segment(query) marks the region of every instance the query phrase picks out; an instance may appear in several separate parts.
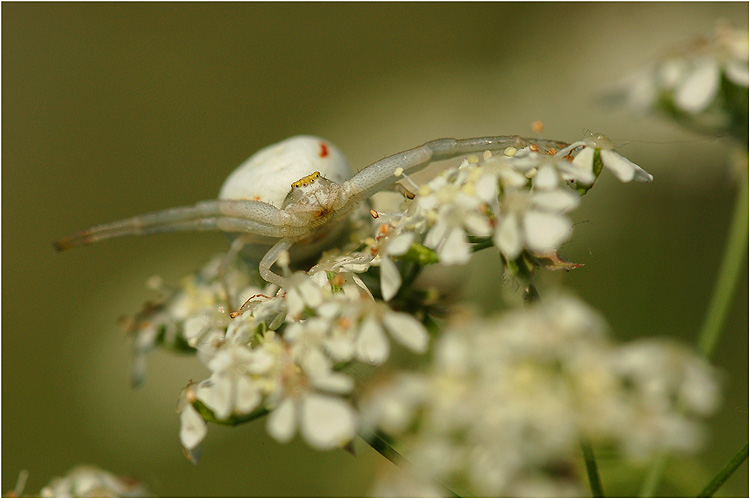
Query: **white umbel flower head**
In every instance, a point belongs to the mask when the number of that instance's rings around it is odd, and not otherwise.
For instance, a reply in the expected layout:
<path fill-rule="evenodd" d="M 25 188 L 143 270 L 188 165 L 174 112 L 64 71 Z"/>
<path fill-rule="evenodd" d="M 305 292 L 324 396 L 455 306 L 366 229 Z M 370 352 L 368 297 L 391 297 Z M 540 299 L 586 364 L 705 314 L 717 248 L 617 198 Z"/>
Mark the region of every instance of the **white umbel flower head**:
<path fill-rule="evenodd" d="M 130 478 L 120 477 L 94 466 L 88 465 L 80 465 L 67 472 L 65 476 L 55 478 L 39 492 L 41 497 L 149 497 L 150 493 L 141 483 Z"/>
<path fill-rule="evenodd" d="M 666 451 L 697 451 L 700 443 L 699 419 L 715 411 L 718 401 L 716 373 L 694 353 L 668 342 L 638 341 L 621 346 L 612 342 L 600 316 L 576 299 L 551 297 L 529 311 L 520 309 L 491 320 L 463 319 L 448 327 L 437 343 L 432 365 L 424 375 L 400 375 L 361 402 L 365 430 L 376 427 L 394 437 L 402 437 L 411 462 L 420 476 L 448 486 L 459 483 L 461 495 L 512 496 L 531 494 L 581 496 L 579 484 L 563 474 L 546 471 L 573 465 L 580 459 L 580 439 L 618 449 L 627 456 L 642 458 Z"/>

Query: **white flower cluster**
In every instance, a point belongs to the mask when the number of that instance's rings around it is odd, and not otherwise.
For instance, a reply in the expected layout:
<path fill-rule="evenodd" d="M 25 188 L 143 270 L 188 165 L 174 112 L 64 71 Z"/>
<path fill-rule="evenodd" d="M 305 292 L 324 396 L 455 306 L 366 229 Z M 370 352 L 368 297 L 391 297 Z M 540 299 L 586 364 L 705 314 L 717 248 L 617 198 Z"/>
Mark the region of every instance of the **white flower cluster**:
<path fill-rule="evenodd" d="M 118 476 L 96 467 L 88 465 L 80 465 L 68 471 L 65 476 L 55 478 L 40 491 L 40 497 L 151 497 L 150 492 L 139 482 L 130 478 Z"/>
<path fill-rule="evenodd" d="M 689 115 L 695 115 L 709 111 L 713 107 L 727 106 L 732 104 L 724 101 L 731 98 L 722 87 L 726 84 L 745 91 L 744 105 L 747 109 L 748 67 L 748 31 L 736 30 L 724 24 L 718 26 L 712 37 L 693 41 L 682 50 L 660 62 L 644 69 L 628 80 L 627 102 L 636 109 L 645 110 L 657 108 L 667 104 Z"/>
<path fill-rule="evenodd" d="M 390 216 L 389 223 L 381 225 L 369 251 L 376 257 L 372 263 L 380 266 L 382 295 L 387 302 L 398 292 L 402 279 L 391 259 L 404 255 L 415 241 L 435 251 L 440 264 L 448 265 L 468 263 L 472 253 L 472 240 L 482 239 L 491 240 L 507 261 L 514 260 L 525 251 L 531 254 L 541 254 L 555 251 L 571 234 L 572 224 L 567 213 L 578 205 L 580 195 L 593 184 L 603 167 L 611 171 L 623 182 L 635 181 L 646 182 L 653 180 L 651 175 L 614 151 L 614 145 L 602 135 L 589 134 L 586 138 L 559 151 L 541 151 L 539 147 L 532 145 L 520 150 L 509 148 L 497 156 L 488 151 L 481 157 L 470 156 L 457 167 L 446 170 L 425 185 L 416 186 L 414 200 L 406 200 L 402 210 Z"/>
<path fill-rule="evenodd" d="M 695 451 L 702 439 L 698 419 L 713 412 L 719 403 L 716 373 L 700 358 L 676 344 L 644 340 L 616 346 L 608 337 L 602 319 L 575 298 L 550 299 L 530 311 L 517 310 L 494 320 L 465 319 L 448 327 L 438 342 L 432 366 L 426 374 L 403 374 L 362 401 L 364 432 L 383 431 L 393 437 L 405 436 L 406 456 L 417 469 L 418 483 L 427 477 L 444 486 L 460 484 L 459 494 L 487 496 L 582 495 L 571 475 L 580 456 L 580 442 L 583 438 L 597 445 L 611 445 L 626 456 L 642 457 L 661 451 Z M 378 490 L 415 492 L 415 488 L 381 483 Z"/>
<path fill-rule="evenodd" d="M 222 257 L 217 257 L 199 272 L 184 279 L 182 287 L 160 305 L 150 307 L 133 322 L 136 330 L 136 367 L 140 378 L 146 353 L 161 343 L 195 349 L 199 358 L 211 372 L 210 378 L 186 388 L 181 409 L 181 440 L 190 458 L 198 460 L 200 443 L 207 433 L 206 420 L 229 424 L 269 412 L 267 428 L 270 435 L 282 442 L 290 440 L 298 428 L 311 447 L 327 449 L 347 444 L 356 434 L 358 415 L 349 400 L 355 381 L 339 369 L 354 361 L 377 365 L 387 361 L 391 350 L 389 336 L 408 349 L 421 354 L 427 349 L 428 335 L 424 326 L 411 315 L 393 310 L 384 302 L 374 300 L 361 282 L 347 281 L 345 274 L 336 274 L 323 270 L 291 273 L 286 262 L 282 262 L 289 287 L 274 293 L 275 287 L 269 286 L 263 290 L 250 284 L 250 272 L 243 272 L 242 262 L 231 262 L 221 271 Z M 225 287 L 236 307 L 240 298 L 252 298 L 237 318 L 229 319 Z M 209 413 L 200 414 L 194 403 Z"/>
<path fill-rule="evenodd" d="M 560 150 L 543 151 L 533 145 L 521 150 L 509 149 L 499 155 L 472 156 L 420 188 L 399 213 L 384 216 L 375 223 L 375 237 L 355 240 L 349 249 L 327 254 L 308 272 L 292 272 L 287 253 L 278 258 L 286 288 L 260 284 L 249 264 L 237 258 L 216 257 L 199 272 L 184 279 L 181 287 L 171 293 L 157 282 L 165 297 L 132 320 L 129 326 L 136 334 L 134 382 L 140 382 L 144 376 L 146 354 L 158 345 L 195 352 L 212 374 L 208 379 L 188 386 L 182 400 L 180 438 L 189 457 L 196 461 L 207 431 L 206 420 L 229 425 L 268 413 L 267 432 L 281 442 L 290 440 L 298 428 L 303 438 L 314 448 L 329 449 L 347 444 L 357 432 L 359 415 L 350 401 L 355 381 L 341 370 L 354 361 L 378 366 L 388 359 L 391 348 L 389 337 L 415 353 L 427 351 L 428 331 L 412 314 L 393 310 L 388 303 L 402 286 L 402 274 L 394 260 L 413 258 L 415 248 L 441 264 L 465 263 L 471 257 L 473 237 L 495 245 L 507 260 L 517 259 L 524 251 L 535 253 L 554 251 L 568 236 L 572 225 L 565 213 L 577 205 L 580 194 L 594 183 L 603 165 L 624 181 L 652 179 L 642 169 L 615 153 L 606 138 L 593 136 Z M 376 300 L 365 281 L 372 281 L 368 271 L 373 265 L 380 268 L 380 291 L 385 301 Z M 246 300 L 239 313 L 229 314 Z"/>
<path fill-rule="evenodd" d="M 160 294 L 159 299 L 151 303 L 147 303 L 142 312 L 125 323 L 125 328 L 135 335 L 134 358 L 132 370 L 132 385 L 137 386 L 143 382 L 146 370 L 146 357 L 155 347 L 160 346 L 179 351 L 193 349 L 199 339 L 210 330 L 225 330 L 231 321 L 226 307 L 232 308 L 226 300 L 227 293 L 234 298 L 241 295 L 248 296 L 261 292 L 259 287 L 251 285 L 253 272 L 249 264 L 240 259 L 235 259 L 227 262 L 226 268 L 220 269 L 224 258 L 221 254 L 213 258 L 198 272 L 190 274 L 183 279 L 179 288 L 173 289 L 166 286 L 160 278 L 154 277 L 149 282 L 150 287 L 155 288 Z"/>

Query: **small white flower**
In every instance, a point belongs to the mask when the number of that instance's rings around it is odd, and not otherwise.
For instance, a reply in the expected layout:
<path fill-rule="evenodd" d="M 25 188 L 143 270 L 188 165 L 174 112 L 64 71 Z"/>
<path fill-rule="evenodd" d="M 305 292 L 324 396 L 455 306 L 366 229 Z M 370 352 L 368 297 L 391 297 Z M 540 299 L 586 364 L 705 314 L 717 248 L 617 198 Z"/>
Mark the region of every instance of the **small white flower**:
<path fill-rule="evenodd" d="M 296 272 L 287 278 L 286 299 L 288 312 L 294 317 L 299 317 L 304 311 L 306 307 L 315 308 L 321 304 L 322 300 L 322 295 L 321 288 L 313 281 L 309 277 L 305 272 Z"/>
<path fill-rule="evenodd" d="M 626 101 L 638 110 L 660 109 L 672 115 L 675 111 L 685 113 L 686 117 L 720 128 L 728 125 L 729 115 L 736 112 L 728 107 L 736 104 L 726 99 L 722 82 L 742 88 L 748 88 L 748 31 L 734 29 L 720 23 L 711 38 L 701 38 L 687 44 L 679 53 L 640 71 L 623 83 Z"/>
<path fill-rule="evenodd" d="M 415 234 L 411 232 L 406 232 L 399 234 L 394 234 L 381 243 L 380 249 L 381 259 L 380 265 L 381 277 L 381 293 L 385 301 L 390 301 L 397 293 L 401 286 L 402 282 L 401 274 L 391 257 L 405 255 L 415 240 Z"/>
<path fill-rule="evenodd" d="M 509 161 L 517 168 L 533 178 L 535 188 L 545 190 L 555 189 L 564 181 L 575 181 L 583 185 L 591 185 L 595 180 L 592 170 L 581 166 L 557 154 L 553 155 L 543 154 L 527 148 L 517 152 Z"/>
<path fill-rule="evenodd" d="M 187 403 L 184 407 L 180 416 L 181 425 L 180 434 L 180 440 L 182 444 L 188 451 L 192 451 L 197 448 L 204 439 L 207 434 L 207 424 L 191 404 Z"/>
<path fill-rule="evenodd" d="M 609 170 L 622 182 L 629 182 L 633 180 L 640 182 L 649 182 L 653 180 L 653 176 L 629 160 L 614 151 L 614 144 L 608 139 L 602 135 L 588 132 L 586 137 L 581 141 L 570 145 L 567 149 L 568 151 L 580 146 L 584 146 L 582 150 L 573 158 L 573 163 L 583 170 L 593 172 L 595 155 L 595 151 L 599 151 L 601 161 L 604 167 Z"/>
<path fill-rule="evenodd" d="M 351 392 L 354 385 L 353 380 L 345 374 L 332 371 L 330 360 L 323 355 L 315 338 L 308 342 L 302 324 L 293 331 L 292 345 L 286 345 L 277 337 L 269 338 L 268 348 L 277 351 L 279 357 L 267 379 L 268 394 L 267 405 L 272 410 L 267 418 L 266 427 L 269 434 L 278 441 L 285 442 L 290 440 L 298 428 L 307 443 L 318 449 L 329 449 L 346 444 L 356 435 L 357 415 L 353 408 L 340 397 Z"/>
<path fill-rule="evenodd" d="M 578 205 L 578 195 L 567 189 L 537 192 L 507 190 L 504 195 L 493 239 L 495 246 L 509 259 L 516 259 L 524 248 L 536 253 L 557 249 L 562 242 L 569 237 L 572 225 L 565 213 Z"/>
<path fill-rule="evenodd" d="M 272 437 L 281 442 L 288 442 L 293 436 L 298 425 L 306 442 L 318 450 L 327 450 L 345 445 L 356 435 L 356 416 L 352 408 L 338 397 L 313 393 L 307 393 L 297 399 L 287 398 L 267 417 L 267 431 Z"/>
<path fill-rule="evenodd" d="M 258 406 L 262 400 L 261 387 L 258 381 L 254 380 L 253 375 L 261 374 L 269 369 L 273 361 L 269 354 L 261 348 L 252 350 L 244 345 L 232 343 L 224 343 L 208 363 L 208 367 L 212 372 L 211 377 L 200 385 L 197 390 L 197 397 L 210 409 L 219 420 L 224 420 L 234 413 L 239 414 L 248 414 Z"/>
<path fill-rule="evenodd" d="M 690 113 L 699 113 L 708 107 L 714 99 L 718 91 L 720 83 L 720 69 L 717 61 L 710 58 L 700 58 L 693 63 L 693 66 L 676 88 L 674 97 L 676 105 L 682 109 Z"/>

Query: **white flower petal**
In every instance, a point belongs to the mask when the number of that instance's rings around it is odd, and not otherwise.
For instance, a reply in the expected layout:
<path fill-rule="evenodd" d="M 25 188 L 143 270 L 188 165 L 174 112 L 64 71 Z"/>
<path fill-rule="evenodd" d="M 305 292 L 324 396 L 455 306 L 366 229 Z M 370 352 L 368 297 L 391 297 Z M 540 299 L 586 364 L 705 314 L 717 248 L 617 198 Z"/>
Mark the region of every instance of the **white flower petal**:
<path fill-rule="evenodd" d="M 367 294 L 370 299 L 374 301 L 374 298 L 371 292 L 367 286 L 361 278 L 360 278 L 356 273 L 351 275 L 353 280 L 357 286 Z M 400 275 L 399 273 L 399 277 L 400 279 Z"/>
<path fill-rule="evenodd" d="M 315 394 L 310 394 L 302 400 L 301 429 L 302 434 L 306 441 L 313 447 L 324 450 L 344 445 L 354 437 L 356 429 L 356 420 L 354 412 L 351 407 L 339 398 Z"/>
<path fill-rule="evenodd" d="M 321 350 L 317 348 L 306 349 L 300 364 L 304 371 L 309 375 L 313 376 L 320 375 L 329 371 L 331 367 L 331 361 Z"/>
<path fill-rule="evenodd" d="M 266 427 L 269 434 L 276 440 L 280 442 L 285 443 L 291 440 L 294 434 L 296 427 L 296 408 L 293 399 L 286 398 L 268 415 Z"/>
<path fill-rule="evenodd" d="M 550 164 L 545 164 L 540 166 L 536 175 L 534 178 L 534 186 L 539 189 L 546 190 L 554 189 L 558 186 L 559 180 L 559 176 L 555 168 Z"/>
<path fill-rule="evenodd" d="M 658 75 L 664 86 L 669 87 L 674 87 L 684 76 L 688 69 L 687 64 L 684 59 L 671 59 L 665 62 L 660 66 Z"/>
<path fill-rule="evenodd" d="M 381 291 L 384 301 L 390 301 L 397 293 L 402 283 L 402 279 L 399 270 L 393 261 L 389 257 L 384 256 L 381 261 L 380 269 L 381 275 L 380 277 Z"/>
<path fill-rule="evenodd" d="M 183 331 L 189 345 L 195 347 L 207 322 L 206 317 L 199 315 L 188 318 L 184 323 Z"/>
<path fill-rule="evenodd" d="M 578 153 L 573 160 L 573 164 L 580 168 L 582 170 L 587 172 L 591 172 L 593 178 L 593 165 L 594 155 L 595 149 L 591 147 L 586 147 Z"/>
<path fill-rule="evenodd" d="M 509 259 L 514 259 L 519 255 L 522 249 L 522 244 L 519 224 L 515 216 L 509 215 L 502 218 L 493 238 L 494 245 Z"/>
<path fill-rule="evenodd" d="M 737 85 L 741 86 L 748 87 L 749 81 L 748 63 L 747 59 L 741 60 L 732 59 L 728 62 L 724 68 L 726 76 L 728 79 Z"/>
<path fill-rule="evenodd" d="M 387 246 L 386 252 L 387 254 L 397 256 L 405 254 L 409 249 L 414 240 L 415 236 L 414 232 L 407 232 L 400 234 L 391 240 L 390 240 Z"/>
<path fill-rule="evenodd" d="M 532 199 L 533 205 L 542 208 L 546 211 L 561 212 L 569 211 L 577 206 L 579 202 L 579 198 L 578 194 L 566 188 L 565 190 L 557 189 L 552 191 L 538 192 L 534 193 Z"/>
<path fill-rule="evenodd" d="M 523 220 L 527 246 L 532 251 L 539 252 L 551 249 L 557 249 L 562 242 L 569 237 L 571 228 L 571 223 L 568 218 L 563 215 L 530 211 L 524 215 Z"/>
<path fill-rule="evenodd" d="M 591 167 L 583 168 L 573 162 L 565 160 L 561 160 L 557 162 L 558 169 L 564 174 L 566 180 L 574 180 L 583 185 L 592 185 L 596 179 L 595 178 Z"/>
<path fill-rule="evenodd" d="M 336 336 L 338 337 L 324 339 L 324 345 L 327 351 L 335 362 L 342 362 L 351 360 L 355 353 L 355 348 L 350 338 L 342 336 Z"/>
<path fill-rule="evenodd" d="M 321 304 L 322 300 L 321 289 L 317 286 L 309 279 L 305 279 L 299 286 L 299 292 L 306 304 L 313 308 L 315 308 Z"/>
<path fill-rule="evenodd" d="M 292 317 L 296 316 L 300 314 L 304 311 L 304 303 L 301 296 L 296 289 L 289 289 L 286 294 L 286 301 L 288 312 Z"/>
<path fill-rule="evenodd" d="M 276 363 L 276 357 L 266 350 L 261 348 L 252 351 L 252 358 L 247 367 L 247 371 L 252 374 L 262 374 L 268 372 Z"/>
<path fill-rule="evenodd" d="M 355 345 L 358 360 L 375 365 L 383 363 L 388 357 L 390 350 L 390 346 L 387 338 L 381 327 L 373 319 L 366 319 L 361 326 Z"/>
<path fill-rule="evenodd" d="M 604 166 L 615 174 L 618 179 L 624 182 L 628 182 L 634 179 L 640 182 L 650 182 L 653 178 L 650 174 L 626 158 L 613 151 L 608 151 L 602 150 L 600 153 Z"/>
<path fill-rule="evenodd" d="M 208 408 L 212 410 L 217 419 L 222 420 L 226 419 L 232 413 L 232 382 L 227 376 L 219 376 L 213 375 L 211 378 L 211 383 L 199 387 L 196 391 L 197 396 Z"/>
<path fill-rule="evenodd" d="M 207 433 L 207 424 L 191 404 L 187 404 L 181 413 L 180 417 L 181 423 L 180 436 L 180 440 L 183 446 L 188 449 L 195 449 L 205 437 Z"/>
<path fill-rule="evenodd" d="M 344 373 L 335 372 L 331 372 L 326 375 L 316 377 L 312 380 L 312 384 L 316 389 L 341 394 L 345 394 L 350 392 L 354 387 L 354 383 L 353 379 Z"/>
<path fill-rule="evenodd" d="M 675 102 L 677 106 L 686 111 L 692 113 L 698 113 L 705 109 L 711 102 L 714 98 L 719 88 L 719 69 L 716 61 L 711 58 L 705 58 L 698 63 L 696 68 L 693 69 L 679 86 L 676 91 L 675 96 Z"/>
<path fill-rule="evenodd" d="M 463 222 L 465 226 L 471 234 L 481 237 L 486 237 L 492 234 L 492 229 L 488 219 L 484 216 L 476 212 L 470 212 L 465 215 Z"/>
<path fill-rule="evenodd" d="M 237 411 L 243 414 L 247 414 L 256 408 L 261 401 L 262 398 L 259 387 L 249 378 L 245 376 L 242 376 L 237 379 L 236 386 L 236 394 L 235 407 Z"/>
<path fill-rule="evenodd" d="M 471 248 L 468 242 L 465 232 L 459 228 L 454 228 L 449 234 L 438 251 L 440 259 L 440 263 L 448 265 L 468 263 L 471 258 Z"/>
<path fill-rule="evenodd" d="M 519 172 L 509 168 L 505 168 L 499 172 L 499 176 L 503 184 L 506 188 L 510 187 L 518 189 L 522 188 L 526 185 L 527 179 L 525 175 Z"/>
<path fill-rule="evenodd" d="M 477 197 L 489 204 L 491 204 L 497 200 L 498 192 L 498 186 L 496 177 L 493 174 L 485 173 L 477 180 L 475 188 Z"/>
<path fill-rule="evenodd" d="M 399 312 L 388 312 L 383 319 L 383 323 L 392 337 L 406 347 L 415 352 L 422 353 L 426 350 L 429 338 L 429 336 L 424 326 L 411 316 L 411 315 Z"/>

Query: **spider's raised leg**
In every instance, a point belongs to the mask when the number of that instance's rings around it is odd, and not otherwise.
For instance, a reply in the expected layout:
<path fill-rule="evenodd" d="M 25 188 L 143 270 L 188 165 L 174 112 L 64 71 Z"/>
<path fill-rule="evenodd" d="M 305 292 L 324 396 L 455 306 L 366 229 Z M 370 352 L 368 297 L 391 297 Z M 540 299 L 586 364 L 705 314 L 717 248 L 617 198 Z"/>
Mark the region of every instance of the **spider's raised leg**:
<path fill-rule="evenodd" d="M 397 182 L 399 178 L 394 175 L 399 168 L 408 173 L 415 172 L 434 162 L 453 158 L 473 153 L 479 153 L 488 150 L 500 150 L 512 146 L 519 148 L 524 147 L 533 143 L 545 148 L 553 147 L 558 148 L 568 145 L 558 141 L 526 139 L 518 136 L 493 136 L 464 139 L 456 139 L 446 138 L 433 140 L 422 145 L 382 159 L 366 167 L 343 184 L 345 191 L 349 193 L 351 199 L 365 199 L 377 192 Z"/>
<path fill-rule="evenodd" d="M 226 232 L 246 233 L 273 238 L 303 234 L 308 230 L 305 225 L 297 224 L 285 213 L 273 206 L 262 202 L 246 200 L 212 200 L 198 203 L 193 206 L 173 208 L 150 213 L 106 224 L 95 226 L 57 241 L 53 244 L 58 251 L 72 247 L 117 237 L 179 231 L 219 230 Z"/>
<path fill-rule="evenodd" d="M 262 259 L 259 265 L 259 271 L 262 278 L 268 282 L 276 285 L 282 288 L 286 288 L 284 278 L 270 270 L 273 265 L 279 258 L 283 252 L 289 250 L 293 243 L 290 239 L 285 238 L 280 240 L 272 247 L 268 251 Z"/>

